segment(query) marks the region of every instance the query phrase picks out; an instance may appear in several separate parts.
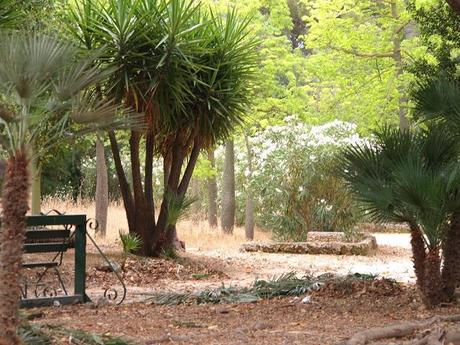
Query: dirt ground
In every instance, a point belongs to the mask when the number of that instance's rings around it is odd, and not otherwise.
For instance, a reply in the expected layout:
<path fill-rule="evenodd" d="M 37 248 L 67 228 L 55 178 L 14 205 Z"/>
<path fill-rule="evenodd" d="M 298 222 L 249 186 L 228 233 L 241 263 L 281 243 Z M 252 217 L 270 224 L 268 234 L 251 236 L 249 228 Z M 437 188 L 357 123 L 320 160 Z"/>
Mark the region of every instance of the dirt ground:
<path fill-rule="evenodd" d="M 290 297 L 248 304 L 236 304 L 173 306 L 160 306 L 137 303 L 118 306 L 91 307 L 85 305 L 47 309 L 42 310 L 43 316 L 34 322 L 56 323 L 88 331 L 123 336 L 139 344 L 151 345 L 158 344 L 276 344 L 333 345 L 356 332 L 370 327 L 396 323 L 402 320 L 423 319 L 436 314 L 451 314 L 460 312 L 459 306 L 451 306 L 430 311 L 425 310 L 421 305 L 417 295 L 413 288 L 406 288 L 391 296 L 379 296 L 369 293 L 355 293 L 347 297 L 314 295 L 311 302 L 307 304 L 300 303 L 300 299 Z"/>
<path fill-rule="evenodd" d="M 429 311 L 424 308 L 413 285 L 414 276 L 405 234 L 385 234 L 376 236 L 381 245 L 377 255 L 370 257 L 347 256 L 241 253 L 234 249 L 208 250 L 191 248 L 178 259 L 128 259 L 124 275 L 128 290 L 128 299 L 120 306 L 90 304 L 75 306 L 64 306 L 26 311 L 40 315 L 32 322 L 58 324 L 87 331 L 123 336 L 139 344 L 278 344 L 333 345 L 360 330 L 407 320 L 422 319 L 438 314 L 460 313 L 460 307 L 452 305 Z M 146 293 L 170 291 L 179 292 L 194 292 L 219 286 L 223 283 L 227 286 L 249 286 L 256 278 L 265 279 L 292 271 L 299 275 L 328 273 L 370 273 L 400 281 L 394 289 L 386 290 L 363 287 L 350 291 L 342 287 L 312 294 L 310 303 L 301 303 L 302 298 L 287 297 L 253 303 L 239 304 L 160 306 L 143 302 Z M 88 292 L 93 301 L 98 301 L 103 288 L 115 283 L 113 273 L 100 271 L 101 260 L 90 247 L 88 259 Z M 112 260 L 119 262 L 121 257 L 115 245 L 105 245 L 104 249 Z M 72 283 L 70 276 L 72 252 L 63 267 L 67 283 Z M 68 340 L 63 339 L 62 344 L 68 344 Z"/>

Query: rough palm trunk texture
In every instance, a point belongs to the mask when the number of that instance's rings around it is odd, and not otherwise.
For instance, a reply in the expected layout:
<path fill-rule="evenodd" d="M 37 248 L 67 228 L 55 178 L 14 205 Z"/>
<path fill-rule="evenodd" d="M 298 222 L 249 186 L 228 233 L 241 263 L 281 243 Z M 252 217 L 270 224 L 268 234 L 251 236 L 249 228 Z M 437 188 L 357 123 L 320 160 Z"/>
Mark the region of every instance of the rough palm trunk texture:
<path fill-rule="evenodd" d="M 438 305 L 443 302 L 447 302 L 448 300 L 441 278 L 441 260 L 440 256 L 439 249 L 430 249 L 427 254 L 425 262 L 425 288 L 423 292 L 424 302 L 427 307 L 431 308 Z"/>
<path fill-rule="evenodd" d="M 209 226 L 213 228 L 217 226 L 217 214 L 218 210 L 217 199 L 217 193 L 218 193 L 216 177 L 214 176 L 209 177 L 207 182 L 208 196 L 208 218 Z M 215 161 L 214 151 L 209 149 L 208 154 L 208 159 L 211 164 L 211 168 L 214 169 L 216 164 Z"/>
<path fill-rule="evenodd" d="M 235 216 L 235 180 L 234 157 L 234 141 L 228 141 L 225 146 L 225 156 L 223 176 L 222 193 L 221 220 L 221 224 L 222 230 L 226 233 L 231 234 L 233 233 Z"/>
<path fill-rule="evenodd" d="M 28 163 L 25 150 L 21 149 L 13 156 L 9 158 L 6 172 L 3 192 L 2 197 L 3 215 L 0 233 L 0 345 L 15 345 L 22 344 L 21 340 L 17 337 L 16 332 L 19 321 L 19 316 L 18 314 L 21 290 L 21 270 L 23 247 L 25 238 L 26 220 L 25 216 L 28 209 L 29 183 L 28 174 Z"/>
<path fill-rule="evenodd" d="M 107 167 L 105 157 L 105 153 L 104 146 L 101 140 L 97 137 L 96 144 L 96 199 L 95 197 L 96 204 L 96 208 L 95 212 L 99 227 L 98 230 L 98 234 L 102 237 L 106 236 L 107 221 L 108 207 L 108 182 Z"/>
<path fill-rule="evenodd" d="M 411 244 L 413 259 L 414 271 L 416 276 L 417 284 L 421 291 L 423 291 L 425 284 L 425 265 L 426 253 L 425 244 L 423 239 L 423 235 L 420 229 L 417 225 L 411 224 L 410 223 L 411 240 Z"/>
<path fill-rule="evenodd" d="M 450 226 L 447 232 L 445 240 L 443 242 L 443 253 L 444 259 L 442 273 L 442 279 L 446 293 L 450 299 L 454 297 L 455 290 L 460 281 L 460 213 L 453 213 Z"/>
<path fill-rule="evenodd" d="M 37 162 L 30 162 L 31 182 L 31 215 L 41 215 L 41 175 L 42 175 L 41 171 L 41 167 L 37 165 Z"/>

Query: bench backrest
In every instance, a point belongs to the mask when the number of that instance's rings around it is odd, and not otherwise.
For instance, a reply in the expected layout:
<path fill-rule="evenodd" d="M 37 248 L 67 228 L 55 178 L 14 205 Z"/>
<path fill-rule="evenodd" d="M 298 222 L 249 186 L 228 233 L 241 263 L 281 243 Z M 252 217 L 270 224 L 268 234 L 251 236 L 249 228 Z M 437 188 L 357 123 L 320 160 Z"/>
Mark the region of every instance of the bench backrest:
<path fill-rule="evenodd" d="M 41 229 L 37 230 L 26 230 L 26 241 L 24 247 L 24 253 L 43 253 L 64 252 L 68 249 L 69 245 L 69 241 L 71 234 L 70 230 L 62 229 L 55 230 L 45 229 Z"/>

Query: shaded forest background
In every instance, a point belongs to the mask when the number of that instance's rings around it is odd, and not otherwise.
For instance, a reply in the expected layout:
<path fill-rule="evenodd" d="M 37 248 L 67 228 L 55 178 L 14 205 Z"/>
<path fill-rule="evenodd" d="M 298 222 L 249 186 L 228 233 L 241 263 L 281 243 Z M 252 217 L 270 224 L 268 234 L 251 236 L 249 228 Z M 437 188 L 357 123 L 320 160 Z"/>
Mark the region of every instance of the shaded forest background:
<path fill-rule="evenodd" d="M 252 15 L 252 26 L 261 42 L 257 50 L 259 61 L 252 108 L 247 109 L 246 125 L 238 130 L 231 141 L 221 144 L 213 151 L 201 154 L 191 184 L 189 196 L 196 199 L 192 206 L 194 218 L 207 218 L 211 225 L 217 225 L 219 218 L 225 231 L 231 232 L 234 224 L 246 224 L 249 238 L 254 225 L 273 230 L 276 236 L 298 240 L 304 238 L 307 230 L 350 230 L 357 221 L 356 205 L 332 174 L 334 155 L 344 145 L 366 139 L 370 132 L 383 124 L 398 124 L 402 129 L 409 126 L 412 114 L 409 93 L 417 77 L 436 75 L 440 69 L 456 74 L 456 62 L 460 55 L 460 41 L 455 35 L 458 21 L 444 2 L 432 1 L 317 0 L 259 0 L 247 2 L 206 0 L 216 13 L 224 13 L 229 5 L 237 7 L 240 13 Z M 73 200 L 92 199 L 96 194 L 96 179 L 97 173 L 95 136 L 86 136 L 52 149 L 42 162 L 42 197 L 59 197 Z M 23 1 L 24 12 L 29 16 L 28 25 L 47 31 L 55 31 L 65 7 L 74 5 L 73 1 L 53 0 Z M 110 200 L 120 201 L 120 192 L 107 137 L 103 138 Z M 156 193 L 162 194 L 162 175 L 153 175 Z M 122 145 L 121 154 L 128 167 L 128 145 Z"/>

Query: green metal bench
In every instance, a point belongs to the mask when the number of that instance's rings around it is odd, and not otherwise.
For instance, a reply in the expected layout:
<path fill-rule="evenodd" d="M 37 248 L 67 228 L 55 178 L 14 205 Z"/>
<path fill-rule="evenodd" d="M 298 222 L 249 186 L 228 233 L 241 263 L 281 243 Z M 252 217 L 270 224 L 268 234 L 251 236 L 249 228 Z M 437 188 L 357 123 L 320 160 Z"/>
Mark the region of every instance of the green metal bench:
<path fill-rule="evenodd" d="M 87 226 L 93 230 L 97 228 L 97 222 L 87 219 L 85 215 L 63 215 L 56 211 L 54 215 L 27 216 L 27 225 L 26 238 L 24 249 L 24 254 L 40 254 L 40 260 L 24 260 L 23 269 L 41 269 L 37 279 L 30 283 L 25 277 L 22 292 L 21 307 L 33 307 L 83 303 L 91 301 L 86 292 L 86 247 L 87 237 L 91 241 L 102 257 L 113 270 L 122 288 L 122 294 L 113 288 L 105 289 L 103 296 L 110 302 L 120 304 L 126 298 L 126 287 L 120 275 L 113 268 L 112 264 L 86 230 Z M 64 255 L 70 248 L 74 248 L 74 284 L 73 293 L 70 295 L 59 270 L 63 262 Z M 54 272 L 62 292 L 60 295 L 57 289 L 44 283 L 43 279 L 49 271 Z M 50 259 L 43 260 L 44 254 L 49 254 Z M 32 285 L 33 296 L 29 289 Z"/>

